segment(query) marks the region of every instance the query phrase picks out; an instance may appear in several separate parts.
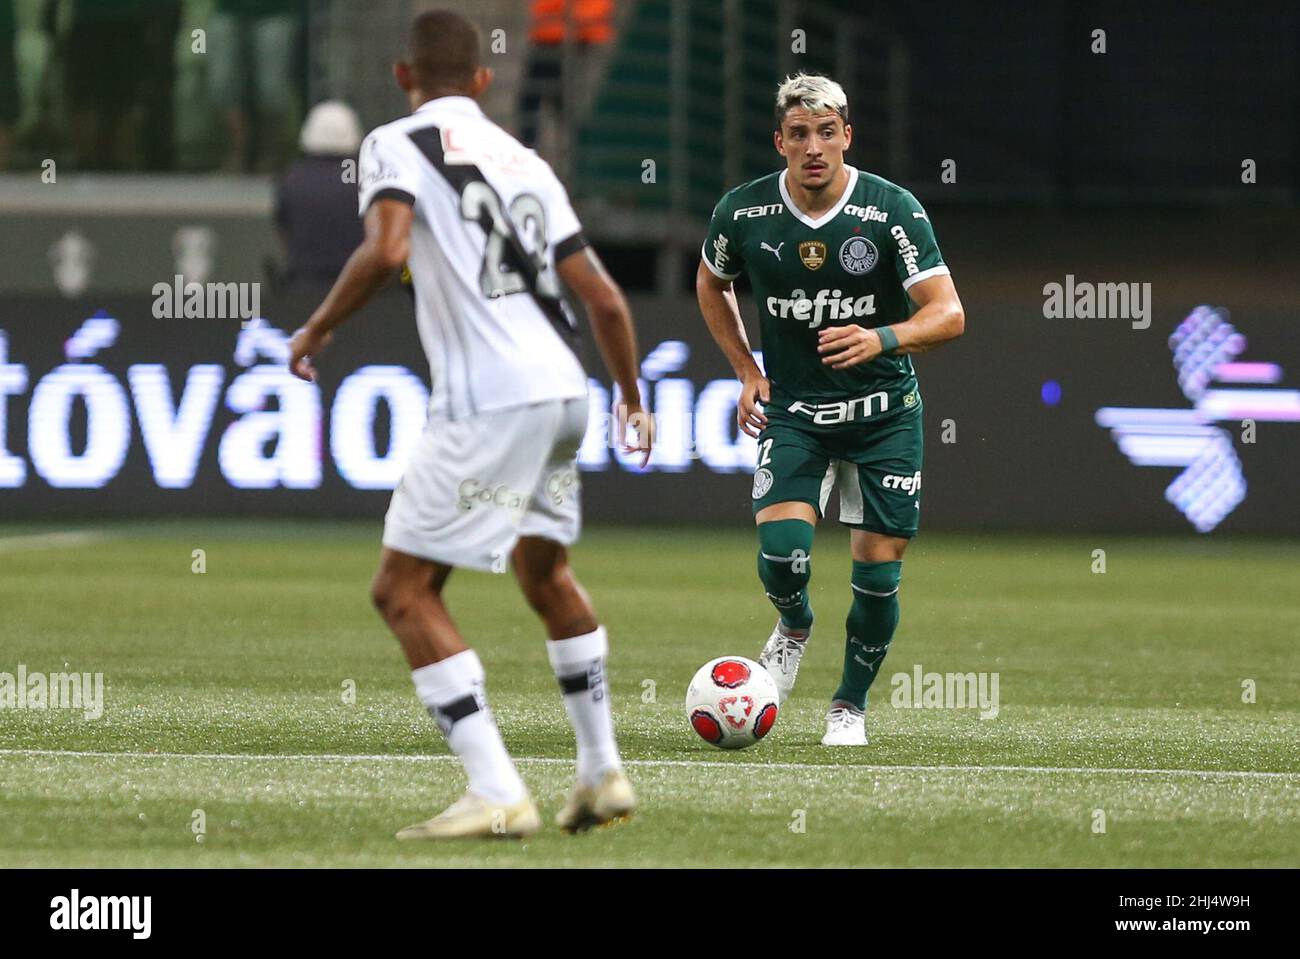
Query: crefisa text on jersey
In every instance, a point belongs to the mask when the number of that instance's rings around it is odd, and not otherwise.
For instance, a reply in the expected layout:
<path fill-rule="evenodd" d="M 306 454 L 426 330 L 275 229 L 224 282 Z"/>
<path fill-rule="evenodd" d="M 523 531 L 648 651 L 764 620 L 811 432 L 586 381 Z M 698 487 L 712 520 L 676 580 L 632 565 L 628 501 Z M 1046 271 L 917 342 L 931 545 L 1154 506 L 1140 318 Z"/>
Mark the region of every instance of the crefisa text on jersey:
<path fill-rule="evenodd" d="M 888 212 L 881 210 L 875 205 L 870 205 L 865 207 L 851 204 L 845 206 L 843 211 L 846 215 L 855 216 L 864 222 L 870 221 L 883 223 L 888 221 L 889 217 Z"/>
<path fill-rule="evenodd" d="M 768 312 L 783 319 L 789 317 L 809 324 L 809 329 L 815 329 L 821 325 L 824 318 L 835 320 L 867 316 L 875 314 L 874 293 L 858 297 L 844 297 L 839 289 L 828 290 L 820 289 L 810 299 L 803 289 L 794 289 L 789 298 L 767 297 L 766 304 Z"/>

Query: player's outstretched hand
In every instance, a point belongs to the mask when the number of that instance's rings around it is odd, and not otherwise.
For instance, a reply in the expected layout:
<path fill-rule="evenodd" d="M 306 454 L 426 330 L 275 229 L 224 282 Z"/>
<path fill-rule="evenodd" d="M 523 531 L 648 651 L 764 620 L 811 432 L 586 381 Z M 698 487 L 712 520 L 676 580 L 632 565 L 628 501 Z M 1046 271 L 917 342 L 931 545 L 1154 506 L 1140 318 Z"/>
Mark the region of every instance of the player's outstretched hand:
<path fill-rule="evenodd" d="M 741 430 L 756 439 L 767 424 L 767 419 L 762 410 L 762 405 L 770 401 L 770 384 L 768 378 L 761 376 L 753 376 L 743 382 L 738 404 L 738 423 Z"/>
<path fill-rule="evenodd" d="M 822 362 L 833 369 L 844 369 L 867 362 L 877 357 L 882 351 L 882 345 L 878 334 L 873 330 L 854 325 L 848 325 L 827 328 L 820 331 L 818 351 L 822 356 Z"/>
<path fill-rule="evenodd" d="M 641 464 L 643 469 L 647 466 L 652 453 L 654 440 L 654 425 L 652 417 L 641 404 L 620 403 L 618 407 L 618 417 L 619 435 L 624 453 L 643 452 Z M 629 442 L 629 427 L 635 435 L 635 442 Z"/>
<path fill-rule="evenodd" d="M 301 379 L 314 382 L 318 376 L 311 360 L 328 345 L 332 338 L 332 333 L 320 333 L 308 326 L 304 326 L 295 332 L 290 341 L 289 369 L 293 374 Z"/>

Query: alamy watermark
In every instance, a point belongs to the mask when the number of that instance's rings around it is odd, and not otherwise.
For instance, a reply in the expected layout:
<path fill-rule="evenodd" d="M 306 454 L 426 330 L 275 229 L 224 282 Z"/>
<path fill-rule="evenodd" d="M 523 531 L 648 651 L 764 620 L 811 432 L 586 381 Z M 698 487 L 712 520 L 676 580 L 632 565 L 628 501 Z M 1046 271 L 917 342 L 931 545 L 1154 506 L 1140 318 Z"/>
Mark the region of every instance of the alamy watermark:
<path fill-rule="evenodd" d="M 1000 673 L 951 673 L 925 672 L 922 664 L 915 664 L 911 673 L 895 673 L 891 678 L 891 704 L 896 708 L 920 709 L 925 708 L 980 709 L 979 719 L 996 719 L 1000 709 Z"/>
<path fill-rule="evenodd" d="M 104 896 L 82 895 L 79 889 L 73 888 L 68 896 L 56 896 L 50 900 L 51 913 L 49 924 L 51 929 L 57 931 L 129 931 L 136 940 L 151 938 L 152 896 Z"/>
<path fill-rule="evenodd" d="M 0 672 L 0 709 L 61 709 L 80 710 L 86 720 L 96 720 L 102 717 L 104 710 L 104 673 L 65 672 L 49 673 L 28 670 L 25 664 L 19 664 L 15 673 Z"/>
<path fill-rule="evenodd" d="M 1066 274 L 1065 284 L 1053 282 L 1043 286 L 1043 317 L 1050 319 L 1129 319 L 1133 329 L 1145 330 L 1151 326 L 1152 304 L 1151 282 L 1094 283 L 1085 281 L 1076 282 L 1074 274 Z"/>
<path fill-rule="evenodd" d="M 214 282 L 201 283 L 194 281 L 186 283 L 183 275 L 176 274 L 171 283 L 161 282 L 154 284 L 151 291 L 154 297 L 152 315 L 159 319 L 180 319 L 184 318 L 252 320 L 261 317 L 260 296 L 260 283 Z"/>

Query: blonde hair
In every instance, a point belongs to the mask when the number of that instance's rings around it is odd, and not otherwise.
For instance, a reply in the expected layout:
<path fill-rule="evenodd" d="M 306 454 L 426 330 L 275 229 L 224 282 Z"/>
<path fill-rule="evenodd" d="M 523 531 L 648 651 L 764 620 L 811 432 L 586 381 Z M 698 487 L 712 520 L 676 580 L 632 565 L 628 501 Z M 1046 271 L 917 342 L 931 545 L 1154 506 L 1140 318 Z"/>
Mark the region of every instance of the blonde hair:
<path fill-rule="evenodd" d="M 775 109 L 776 121 L 778 130 L 786 114 L 792 108 L 801 107 L 812 113 L 836 112 L 846 124 L 848 119 L 847 98 L 841 85 L 825 75 L 800 72 L 792 76 L 788 76 L 779 84 L 776 92 Z"/>

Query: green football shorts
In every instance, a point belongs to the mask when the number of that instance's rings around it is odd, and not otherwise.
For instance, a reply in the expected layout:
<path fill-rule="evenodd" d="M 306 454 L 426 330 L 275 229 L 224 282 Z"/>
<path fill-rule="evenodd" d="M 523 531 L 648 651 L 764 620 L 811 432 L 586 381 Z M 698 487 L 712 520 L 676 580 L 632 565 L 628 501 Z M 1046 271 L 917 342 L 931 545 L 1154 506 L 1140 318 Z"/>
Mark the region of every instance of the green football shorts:
<path fill-rule="evenodd" d="M 768 425 L 759 436 L 758 459 L 752 491 L 754 513 L 781 502 L 808 502 L 822 518 L 832 489 L 839 490 L 839 521 L 848 527 L 911 539 L 918 531 L 923 447 L 922 413 L 920 407 L 875 424 L 855 423 L 831 429 L 818 429 L 788 412 L 768 406 Z"/>

